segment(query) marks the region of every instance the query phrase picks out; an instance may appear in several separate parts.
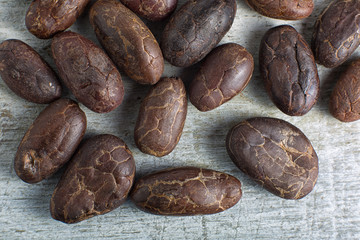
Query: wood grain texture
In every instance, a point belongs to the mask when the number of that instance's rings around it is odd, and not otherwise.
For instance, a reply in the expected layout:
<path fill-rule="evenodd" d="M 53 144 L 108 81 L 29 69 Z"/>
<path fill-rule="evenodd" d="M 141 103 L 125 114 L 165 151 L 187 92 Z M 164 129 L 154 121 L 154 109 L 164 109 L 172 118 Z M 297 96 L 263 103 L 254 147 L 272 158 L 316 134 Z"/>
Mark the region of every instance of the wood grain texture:
<path fill-rule="evenodd" d="M 0 81 L 0 239 L 7 239 L 207 239 L 360 239 L 360 147 L 360 122 L 342 123 L 331 116 L 328 109 L 329 97 L 337 79 L 349 61 L 345 65 L 335 69 L 327 69 L 318 65 L 321 82 L 321 92 L 318 102 L 309 113 L 301 117 L 291 117 L 280 112 L 267 96 L 258 69 L 258 50 L 263 34 L 272 27 L 283 24 L 290 24 L 310 42 L 314 24 L 317 16 L 329 2 L 328 0 L 316 0 L 314 12 L 306 19 L 299 21 L 282 21 L 264 17 L 254 11 L 243 0 L 238 0 L 236 18 L 232 27 L 221 43 L 234 42 L 243 46 L 254 56 L 255 68 L 253 76 L 248 85 L 243 92 L 213 111 L 202 113 L 189 103 L 187 117 L 183 133 L 178 145 L 172 153 L 162 158 L 153 157 L 142 153 L 137 149 L 133 139 L 133 132 L 140 103 L 148 91 L 149 87 L 140 85 L 124 76 L 125 97 L 120 107 L 108 114 L 97 114 L 80 105 L 88 119 L 87 138 L 96 134 L 111 133 L 123 139 L 133 153 L 137 169 L 137 177 L 168 167 L 192 166 L 212 169 L 230 174 L 238 178 L 242 183 L 243 197 L 235 206 L 221 213 L 209 216 L 175 217 L 154 216 L 140 211 L 129 201 L 115 210 L 105 215 L 95 217 L 74 225 L 69 226 L 51 219 L 49 207 L 51 195 L 61 175 L 60 173 L 38 184 L 32 185 L 25 184 L 17 177 L 13 168 L 13 161 L 18 144 L 28 128 L 39 113 L 46 106 L 27 102 L 14 94 L 7 88 L 4 82 Z M 303 199 L 295 201 L 280 199 L 263 189 L 238 170 L 226 153 L 225 138 L 228 130 L 238 122 L 254 116 L 275 117 L 288 121 L 302 130 L 311 141 L 319 157 L 319 175 L 317 183 L 313 191 Z M 54 67 L 54 62 L 50 56 L 50 41 L 37 39 L 25 28 L 24 17 L 30 1 L 26 0 L 0 0 L 0 41 L 10 38 L 18 38 L 33 47 Z M 84 14 L 70 29 L 87 37 L 99 45 L 88 21 L 88 6 Z M 166 63 L 164 76 L 180 76 L 187 85 L 198 69 L 199 65 L 185 69 L 173 67 Z M 154 32 L 155 37 L 159 40 L 164 23 L 146 23 Z M 359 48 L 349 60 L 360 56 Z M 65 96 L 71 97 L 69 91 L 65 89 Z"/>

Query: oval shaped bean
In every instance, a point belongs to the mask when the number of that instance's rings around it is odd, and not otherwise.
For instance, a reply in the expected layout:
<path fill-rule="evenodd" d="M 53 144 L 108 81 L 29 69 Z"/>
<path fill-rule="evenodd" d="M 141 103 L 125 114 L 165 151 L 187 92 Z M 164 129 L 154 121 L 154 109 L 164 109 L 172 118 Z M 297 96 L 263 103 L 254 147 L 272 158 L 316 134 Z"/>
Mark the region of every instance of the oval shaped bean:
<path fill-rule="evenodd" d="M 246 120 L 233 127 L 229 132 L 226 140 L 227 152 L 232 160 L 238 168 L 270 192 L 280 197 L 287 199 L 298 199 L 302 198 L 311 192 L 316 182 L 318 175 L 318 159 L 316 153 L 307 137 L 297 128 L 289 123 L 279 119 L 258 117 Z"/>
<path fill-rule="evenodd" d="M 236 11 L 236 2 L 233 0 L 190 0 L 183 5 L 171 18 L 165 28 L 162 36 L 161 47 L 165 59 L 173 65 L 181 67 L 187 67 L 201 60 L 218 44 L 230 28 L 234 19 Z"/>
<path fill-rule="evenodd" d="M 97 215 L 108 213 L 121 205 L 125 201 L 133 183 L 135 172 L 135 162 L 131 152 L 120 138 L 112 135 L 105 134 L 95 136 L 85 141 L 77 151 L 60 180 L 53 193 L 50 204 L 51 214 L 54 219 L 67 223 L 74 223 L 79 222 Z"/>
<path fill-rule="evenodd" d="M 110 112 L 120 105 L 123 99 L 124 93 L 124 89 L 121 76 L 116 67 L 102 49 L 97 46 L 91 41 L 76 33 L 70 32 L 64 32 L 56 35 L 53 39 L 51 46 L 53 56 L 61 78 L 65 84 L 71 91 L 77 99 L 80 102 L 93 111 L 99 113 Z"/>
<path fill-rule="evenodd" d="M 131 78 L 141 84 L 155 84 L 160 78 L 164 69 L 164 64 L 161 50 L 154 36 L 143 22 L 132 12 L 116 0 L 98 0 L 92 7 L 90 11 L 90 20 L 98 40 L 107 52 L 116 65 L 122 70 Z"/>
<path fill-rule="evenodd" d="M 37 183 L 50 176 L 54 173 L 68 161 L 78 146 L 86 130 L 86 118 L 85 114 L 79 107 L 77 103 L 69 99 L 59 99 L 49 105 L 42 111 L 29 128 L 22 140 L 19 146 L 15 157 L 14 166 L 17 175 L 24 181 L 28 183 Z"/>
<path fill-rule="evenodd" d="M 241 184 L 239 180 L 232 176 L 224 173 L 211 170 L 192 167 L 181 167 L 183 168 L 168 169 L 140 178 L 135 184 L 130 195 L 132 200 L 141 210 L 155 214 L 164 215 L 188 215 L 211 214 L 221 212 L 234 206 L 240 199 L 242 195 L 241 188 Z"/>
<path fill-rule="evenodd" d="M 319 95 L 319 79 L 316 64 L 311 50 L 301 35 L 292 27 L 288 25 L 282 25 L 268 30 L 264 36 L 261 42 L 259 57 L 260 69 L 266 89 L 271 99 L 278 108 L 283 112 L 291 116 L 301 116 L 307 113 L 313 107 L 317 100 Z"/>
<path fill-rule="evenodd" d="M 187 99 L 184 84 L 180 78 L 162 78 L 149 92 L 141 104 L 135 128 L 134 136 L 136 144 L 141 151 L 145 153 L 160 157 L 169 154 L 175 147 L 179 141 L 181 136 L 185 121 L 187 112 Z"/>
<path fill-rule="evenodd" d="M 305 18 L 309 16 L 312 12 L 314 8 L 314 4 L 313 0 L 286 0 L 288 1 L 278 0 L 271 1 L 265 0 L 247 0 L 248 5 L 254 9 L 254 10 L 263 15 L 271 18 L 287 20 L 297 20 Z"/>
<path fill-rule="evenodd" d="M 250 80 L 254 69 L 254 64 L 252 55 L 243 47 L 234 43 L 229 43 L 220 46 L 211 51 L 206 57 L 201 65 L 200 70 L 195 76 L 190 86 L 189 93 L 190 100 L 197 109 L 201 111 L 208 111 L 217 107 L 230 100 L 244 89 Z"/>
<path fill-rule="evenodd" d="M 151 21 L 159 21 L 164 19 L 170 15 L 175 9 L 177 5 L 178 0 L 125 0 L 121 0 L 122 3 L 138 15 L 147 19 Z"/>
<path fill-rule="evenodd" d="M 28 101 L 36 103 L 49 103 L 61 97 L 62 88 L 54 72 L 36 51 L 24 42 L 14 39 L 4 41 L 0 45 L 0 76 L 7 85 L 14 93 Z"/>
<path fill-rule="evenodd" d="M 351 63 L 351 64 L 341 76 L 334 88 L 330 98 L 330 111 L 333 116 L 339 120 L 343 122 L 350 122 L 355 121 L 360 119 L 360 104 L 359 100 L 360 96 L 360 59 L 357 59 Z"/>
<path fill-rule="evenodd" d="M 312 38 L 312 48 L 317 62 L 329 68 L 333 68 L 338 66 L 345 62 L 358 47 L 360 43 L 360 1 L 356 0 L 334 0 L 327 6 L 319 16 L 316 22 Z"/>
<path fill-rule="evenodd" d="M 50 38 L 57 33 L 63 31 L 71 26 L 81 14 L 90 0 L 64 0 L 60 1 L 56 0 L 35 0 L 31 3 L 26 15 L 25 22 L 28 30 L 34 35 L 39 38 L 44 39 Z"/>

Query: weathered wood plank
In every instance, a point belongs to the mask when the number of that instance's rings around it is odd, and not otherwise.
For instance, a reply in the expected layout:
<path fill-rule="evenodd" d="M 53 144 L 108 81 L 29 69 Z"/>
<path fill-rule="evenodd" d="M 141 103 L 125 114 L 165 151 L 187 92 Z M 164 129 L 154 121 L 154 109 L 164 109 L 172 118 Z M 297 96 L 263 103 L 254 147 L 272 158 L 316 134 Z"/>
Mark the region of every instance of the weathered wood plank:
<path fill-rule="evenodd" d="M 154 216 L 140 211 L 129 201 L 119 208 L 105 215 L 96 217 L 74 225 L 66 225 L 52 219 L 49 210 L 49 201 L 53 190 L 61 174 L 59 173 L 49 179 L 34 185 L 25 184 L 16 175 L 13 169 L 13 159 L 20 140 L 34 119 L 45 106 L 29 103 L 16 96 L 0 80 L 0 239 L 7 239 L 102 239 L 106 238 L 113 239 L 360 239 L 360 149 L 358 145 L 360 141 L 360 122 L 348 123 L 341 123 L 329 115 L 328 106 L 329 95 L 339 74 L 343 70 L 344 66 L 331 70 L 318 65 L 321 82 L 321 95 L 318 102 L 310 112 L 302 117 L 289 117 L 282 113 L 271 103 L 263 87 L 258 70 L 258 50 L 261 38 L 268 28 L 282 24 L 291 24 L 310 42 L 313 27 L 316 17 L 330 0 L 315 0 L 315 10 L 309 18 L 299 21 L 282 21 L 263 17 L 252 10 L 241 0 L 237 0 L 238 9 L 233 27 L 221 42 L 235 42 L 244 46 L 253 54 L 255 61 L 255 71 L 248 87 L 239 95 L 229 102 L 217 109 L 206 113 L 201 113 L 189 103 L 188 114 L 183 134 L 178 145 L 170 155 L 160 158 L 145 155 L 136 148 L 133 138 L 133 131 L 139 106 L 148 89 L 135 83 L 123 75 L 126 93 L 123 104 L 113 112 L 106 114 L 97 114 L 81 106 L 86 113 L 88 120 L 87 136 L 102 133 L 111 133 L 122 138 L 133 152 L 137 168 L 137 176 L 167 167 L 187 165 L 214 169 L 231 174 L 240 179 L 243 185 L 243 197 L 237 205 L 227 211 L 211 216 L 177 217 Z M 283 200 L 267 192 L 253 182 L 238 170 L 227 155 L 225 147 L 225 137 L 229 129 L 236 123 L 246 118 L 254 116 L 269 116 L 284 119 L 299 127 L 310 139 L 319 156 L 319 178 L 313 192 L 303 199 L 297 201 Z M 37 39 L 27 31 L 24 22 L 24 16 L 30 1 L 26 0 L 0 0 L 0 41 L 10 38 L 18 38 L 33 46 L 54 68 L 54 63 L 50 56 L 50 40 Z M 166 64 L 164 76 L 181 76 L 187 84 L 191 79 L 198 66 L 182 69 Z M 71 28 L 98 43 L 88 22 L 88 17 L 85 13 Z M 165 24 L 151 23 L 149 25 L 158 39 Z M 360 49 L 350 58 L 354 59 L 360 56 Z"/>

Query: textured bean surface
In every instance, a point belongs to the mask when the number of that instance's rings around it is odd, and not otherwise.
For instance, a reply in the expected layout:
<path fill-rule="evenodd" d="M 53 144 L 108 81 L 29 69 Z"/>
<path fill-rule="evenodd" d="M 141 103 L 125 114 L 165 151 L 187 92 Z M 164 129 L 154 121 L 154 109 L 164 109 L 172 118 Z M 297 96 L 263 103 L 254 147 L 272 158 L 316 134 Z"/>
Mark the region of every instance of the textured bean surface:
<path fill-rule="evenodd" d="M 0 44 L 0 75 L 3 80 L 12 91 L 19 96 L 29 101 L 37 103 L 49 103 L 61 97 L 61 86 L 54 72 L 36 51 L 28 45 L 20 40 L 11 39 L 5 41 Z"/>
<path fill-rule="evenodd" d="M 268 30 L 261 41 L 259 57 L 260 70 L 264 81 L 267 92 L 274 103 L 282 112 L 292 116 L 300 116 L 305 114 L 311 109 L 318 99 L 319 93 L 319 79 L 316 65 L 311 50 L 301 35 L 292 27 L 288 25 L 282 25 Z"/>
<path fill-rule="evenodd" d="M 266 0 L 246 0 L 249 5 L 250 6 L 259 13 L 265 16 L 278 19 L 291 20 L 297 20 L 305 18 L 309 16 L 312 12 L 314 8 L 314 4 L 313 0 L 276 0 L 272 1 Z"/>
<path fill-rule="evenodd" d="M 82 138 L 86 129 L 86 118 L 85 114 L 79 107 L 77 103 L 69 99 L 59 99 L 49 105 L 40 113 L 28 130 L 19 145 L 15 158 L 14 165 L 16 173 L 23 181 L 30 183 L 36 183 L 50 176 L 68 161 L 76 149 Z"/>
<path fill-rule="evenodd" d="M 87 107 L 93 111 L 100 113 L 109 112 L 113 110 L 121 104 L 124 94 L 124 89 L 120 73 L 107 55 L 97 46 L 93 42 L 78 34 L 73 32 L 64 32 L 56 35 L 53 39 L 51 46 L 53 56 L 61 78 L 65 84 L 72 92 L 77 99 Z"/>
<path fill-rule="evenodd" d="M 243 90 L 247 85 L 251 78 L 254 68 L 253 56 L 243 47 L 234 43 L 229 43 L 220 46 L 211 51 L 202 64 L 199 71 L 195 76 L 190 85 L 189 94 L 190 100 L 195 107 L 201 111 L 209 111 L 219 106 L 228 101 Z"/>
<path fill-rule="evenodd" d="M 199 61 L 207 55 L 220 41 L 230 28 L 234 20 L 236 9 L 236 2 L 233 0 L 190 0 L 179 9 L 170 19 L 165 28 L 162 36 L 161 47 L 165 59 L 175 66 L 183 67 L 187 67 Z"/>
<path fill-rule="evenodd" d="M 210 214 L 221 212 L 235 205 L 240 199 L 242 195 L 241 188 L 241 184 L 239 180 L 232 176 L 224 173 L 211 170 L 191 167 L 183 167 L 181 168 L 169 169 L 148 175 L 137 180 L 131 193 L 131 197 L 136 206 L 145 211 L 156 214 L 165 215 L 187 215 Z"/>
<path fill-rule="evenodd" d="M 134 132 L 135 143 L 142 152 L 160 157 L 169 154 L 176 146 L 180 139 L 185 122 L 187 111 L 187 99 L 184 84 L 180 78 L 162 78 L 149 92 L 141 104 Z"/>
<path fill-rule="evenodd" d="M 357 59 L 351 63 L 351 64 L 341 76 L 334 88 L 332 94 L 330 98 L 330 111 L 333 116 L 339 120 L 344 122 L 348 122 L 355 121 L 360 119 L 360 59 Z"/>
<path fill-rule="evenodd" d="M 141 84 L 155 84 L 160 78 L 163 72 L 164 66 L 162 53 L 158 44 L 153 35 L 144 23 L 132 12 L 122 4 L 116 0 L 98 0 L 92 7 L 90 11 L 90 21 L 94 29 L 96 36 L 111 58 L 119 68 L 123 70 L 131 78 Z"/>
<path fill-rule="evenodd" d="M 131 10 L 140 16 L 152 21 L 159 21 L 164 19 L 170 15 L 175 9 L 177 5 L 178 0 L 125 0 L 121 0 L 121 2 Z"/>
<path fill-rule="evenodd" d="M 72 159 L 65 172 L 59 182 L 52 196 L 50 205 L 51 213 L 53 218 L 66 223 L 75 223 L 100 214 L 104 214 L 118 207 L 125 201 L 133 183 L 135 172 L 135 162 L 131 152 L 123 141 L 119 138 L 112 135 L 105 134 L 95 136 L 89 139 L 82 144 Z"/>
<path fill-rule="evenodd" d="M 35 0 L 31 3 L 26 15 L 25 22 L 27 27 L 29 31 L 37 37 L 42 39 L 51 38 L 55 34 L 64 30 L 70 27 L 76 20 L 83 11 L 90 0 Z"/>
<path fill-rule="evenodd" d="M 360 1 L 356 0 L 334 0 L 328 5 L 318 17 L 312 37 L 312 48 L 317 62 L 329 68 L 333 68 L 339 66 L 349 58 L 352 53 L 356 50 L 360 43 Z"/>
<path fill-rule="evenodd" d="M 282 198 L 291 199 L 299 199 L 305 196 L 312 191 L 316 182 L 318 175 L 318 159 L 316 153 L 307 137 L 297 128 L 289 123 L 283 120 L 271 118 L 259 118 L 247 119 L 233 127 L 229 132 L 226 141 L 227 150 L 230 157 L 240 170 L 248 175 L 267 190 Z"/>

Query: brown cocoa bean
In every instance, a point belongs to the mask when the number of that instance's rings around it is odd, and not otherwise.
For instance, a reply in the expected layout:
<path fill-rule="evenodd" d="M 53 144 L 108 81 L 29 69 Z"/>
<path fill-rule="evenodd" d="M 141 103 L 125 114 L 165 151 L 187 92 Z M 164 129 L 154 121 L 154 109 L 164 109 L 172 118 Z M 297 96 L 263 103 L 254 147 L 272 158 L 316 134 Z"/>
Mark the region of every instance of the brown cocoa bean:
<path fill-rule="evenodd" d="M 107 52 L 116 65 L 122 70 L 131 78 L 141 84 L 155 84 L 160 78 L 164 69 L 164 64 L 161 50 L 154 36 L 143 22 L 132 12 L 122 4 L 116 0 L 98 0 L 92 7 L 90 11 L 90 20 L 98 40 Z"/>
<path fill-rule="evenodd" d="M 271 18 L 287 20 L 297 20 L 305 18 L 309 16 L 312 12 L 314 8 L 314 4 L 313 0 L 276 0 L 272 1 L 264 0 L 246 0 L 249 6 L 259 13 L 263 15 Z"/>
<path fill-rule="evenodd" d="M 54 72 L 36 51 L 28 45 L 20 40 L 11 39 L 5 41 L 0 44 L 0 76 L 10 89 L 16 94 L 26 100 L 36 103 L 49 103 L 61 97 L 62 88 Z"/>
<path fill-rule="evenodd" d="M 254 69 L 254 64 L 252 55 L 243 47 L 234 43 L 229 43 L 220 46 L 212 50 L 206 57 L 202 63 L 199 71 L 195 76 L 191 83 L 189 90 L 189 96 L 192 103 L 199 111 L 208 111 L 217 107 L 230 100 L 244 89 L 250 80 Z"/>
<path fill-rule="evenodd" d="M 55 189 L 51 199 L 50 207 L 52 217 L 57 220 L 67 223 L 75 223 L 97 215 L 107 213 L 118 207 L 125 201 L 133 183 L 135 172 L 135 163 L 131 152 L 123 141 L 119 138 L 112 135 L 105 134 L 103 135 L 98 135 L 87 140 L 82 144 L 75 154 Z"/>
<path fill-rule="evenodd" d="M 188 0 L 171 18 L 165 28 L 162 36 L 161 47 L 165 59 L 173 65 L 181 67 L 187 67 L 201 60 L 218 44 L 231 27 L 236 13 L 236 4 L 235 0 Z"/>
<path fill-rule="evenodd" d="M 73 32 L 64 32 L 56 35 L 53 39 L 51 46 L 53 56 L 61 78 L 65 84 L 71 91 L 77 99 L 80 102 L 93 111 L 99 113 L 104 113 L 112 111 L 121 104 L 124 94 L 124 89 L 120 73 L 109 57 L 105 53 L 102 49 L 95 45 L 93 42 L 78 34 Z"/>
<path fill-rule="evenodd" d="M 181 167 L 183 168 L 168 169 L 143 177 L 136 181 L 134 186 L 130 195 L 132 200 L 141 210 L 155 214 L 166 215 L 188 215 L 211 214 L 221 212 L 234 206 L 240 199 L 242 195 L 241 184 L 239 180 L 232 176 L 224 173 L 211 170 L 192 167 Z"/>
<path fill-rule="evenodd" d="M 63 31 L 71 26 L 81 14 L 90 0 L 34 0 L 30 5 L 26 15 L 25 21 L 27 29 L 34 35 L 39 38 L 44 39 L 50 38 L 57 33 Z"/>
<path fill-rule="evenodd" d="M 359 103 L 360 95 L 360 59 L 357 59 L 351 63 L 351 64 L 346 70 L 340 77 L 334 88 L 330 98 L 330 111 L 333 116 L 339 120 L 343 122 L 348 122 L 355 121 L 360 119 L 360 101 Z"/>
<path fill-rule="evenodd" d="M 360 1 L 356 0 L 334 0 L 327 6 L 319 16 L 316 22 L 312 38 L 312 49 L 314 53 L 316 61 L 326 67 L 331 68 L 337 67 L 347 60 L 358 47 L 360 43 Z"/>
<path fill-rule="evenodd" d="M 175 147 L 180 139 L 184 125 L 187 112 L 187 99 L 184 84 L 180 78 L 162 78 L 157 84 L 153 86 L 141 104 L 134 132 L 135 143 L 142 152 L 160 157 L 169 154 Z"/>
<path fill-rule="evenodd" d="M 77 103 L 69 99 L 59 99 L 49 105 L 42 111 L 29 128 L 22 140 L 19 146 L 15 157 L 14 166 L 17 175 L 24 181 L 30 183 L 36 183 L 50 176 L 54 173 L 69 160 L 79 144 L 86 130 L 86 118 L 85 114 L 79 107 Z"/>
<path fill-rule="evenodd" d="M 288 25 L 282 25 L 268 30 L 261 41 L 259 56 L 259 61 L 260 69 L 268 95 L 277 107 L 283 112 L 291 116 L 300 116 L 306 114 L 313 107 L 317 100 L 319 95 L 319 79 L 314 57 L 308 45 L 301 35 L 292 27 Z"/>
<path fill-rule="evenodd" d="M 259 117 L 246 120 L 233 127 L 229 132 L 226 140 L 227 152 L 232 160 L 238 168 L 253 179 L 267 190 L 280 197 L 287 199 L 298 199 L 302 198 L 311 192 L 316 182 L 318 175 L 318 159 L 315 151 L 307 137 L 297 128 L 288 122 L 279 119 Z"/>

